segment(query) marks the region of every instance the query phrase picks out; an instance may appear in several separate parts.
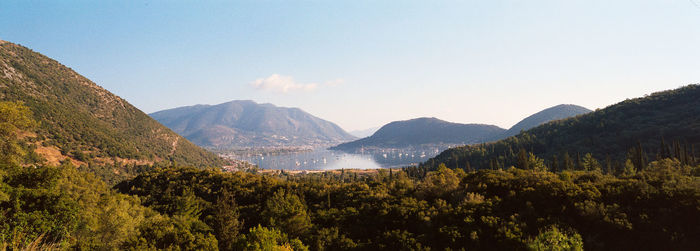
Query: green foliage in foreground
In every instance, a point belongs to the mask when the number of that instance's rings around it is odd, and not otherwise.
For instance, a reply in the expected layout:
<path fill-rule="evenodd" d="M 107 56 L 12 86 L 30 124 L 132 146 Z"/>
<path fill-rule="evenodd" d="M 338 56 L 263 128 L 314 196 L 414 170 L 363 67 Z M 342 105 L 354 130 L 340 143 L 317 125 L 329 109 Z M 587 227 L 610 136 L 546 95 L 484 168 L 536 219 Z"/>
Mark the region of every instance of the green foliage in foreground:
<path fill-rule="evenodd" d="M 645 170 L 626 177 L 617 177 L 594 171 L 579 171 L 556 173 L 546 171 L 513 169 L 505 170 L 485 170 L 467 173 L 442 167 L 421 179 L 410 178 L 402 171 L 383 172 L 358 178 L 324 174 L 289 177 L 274 177 L 243 173 L 224 173 L 214 170 L 199 170 L 192 168 L 167 168 L 147 173 L 117 186 L 119 191 L 140 197 L 144 205 L 167 215 L 178 215 L 177 200 L 191 191 L 196 197 L 197 204 L 203 206 L 199 219 L 209 225 L 215 225 L 217 220 L 213 215 L 218 197 L 225 193 L 234 194 L 244 230 L 262 226 L 299 239 L 312 250 L 361 250 L 368 249 L 401 250 L 430 249 L 434 250 L 455 249 L 551 250 L 610 249 L 665 249 L 684 250 L 700 248 L 700 241 L 696 238 L 700 233 L 700 186 L 699 167 L 684 166 L 678 161 L 668 159 L 651 163 Z M 241 231 L 241 235 L 251 235 L 250 231 Z"/>
<path fill-rule="evenodd" d="M 118 193 L 92 174 L 79 171 L 67 161 L 59 167 L 39 166 L 26 157 L 32 155 L 32 149 L 23 144 L 18 133 L 31 128 L 35 124 L 31 119 L 31 112 L 19 103 L 0 102 L 0 143 L 5 150 L 0 151 L 0 209 L 0 249 L 10 248 L 14 250 L 29 249 L 72 248 L 88 250 L 145 249 L 161 248 L 182 249 L 217 249 L 216 239 L 208 233 L 208 228 L 200 229 L 196 217 L 188 216 L 166 216 L 143 206 L 138 198 Z"/>
<path fill-rule="evenodd" d="M 555 173 L 531 170 L 487 170 L 465 173 L 444 168 L 429 173 L 425 179 L 411 179 L 402 171 L 383 172 L 359 178 L 327 175 L 311 175 L 300 177 L 274 177 L 245 173 L 226 173 L 216 170 L 200 170 L 193 168 L 165 168 L 146 173 L 118 186 L 118 190 L 129 195 L 116 193 L 92 176 L 69 167 L 18 168 L 7 171 L 2 182 L 2 192 L 8 195 L 0 204 L 3 219 L 0 226 L 1 241 L 20 247 L 27 245 L 41 236 L 49 243 L 58 243 L 63 247 L 78 247 L 86 249 L 141 249 L 304 250 L 345 250 L 482 249 L 533 250 L 628 249 L 658 249 L 691 250 L 699 248 L 700 196 L 699 167 L 684 166 L 674 159 L 650 163 L 650 167 L 629 177 L 617 177 L 584 171 Z"/>
<path fill-rule="evenodd" d="M 553 172 L 540 158 L 521 150 L 516 161 L 523 169 L 514 168 L 476 171 L 452 170 L 440 164 L 434 172 L 425 169 L 383 170 L 368 175 L 324 173 L 294 176 L 273 176 L 188 167 L 164 167 L 145 172 L 112 188 L 92 174 L 79 170 L 67 163 L 58 167 L 38 166 L 30 162 L 31 149 L 22 146 L 16 130 L 33 124 L 21 122 L 29 115 L 17 104 L 0 105 L 0 114 L 15 114 L 18 120 L 0 120 L 0 126 L 6 127 L 0 142 L 13 147 L 14 151 L 0 151 L 0 187 L 0 247 L 16 250 L 41 247 L 48 248 L 92 250 L 460 250 L 470 249 L 525 250 L 700 250 L 700 166 L 690 166 L 683 160 L 667 158 L 652 162 L 628 160 L 622 173 L 603 172 L 594 157 L 584 156 L 580 161 L 585 170 Z"/>

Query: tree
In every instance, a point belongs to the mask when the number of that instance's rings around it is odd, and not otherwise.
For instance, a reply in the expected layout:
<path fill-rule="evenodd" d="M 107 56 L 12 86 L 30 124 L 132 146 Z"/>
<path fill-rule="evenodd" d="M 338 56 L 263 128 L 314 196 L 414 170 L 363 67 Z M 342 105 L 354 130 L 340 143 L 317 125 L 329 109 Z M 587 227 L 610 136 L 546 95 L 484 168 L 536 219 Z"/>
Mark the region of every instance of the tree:
<path fill-rule="evenodd" d="M 634 164 L 631 159 L 627 159 L 624 166 L 623 175 L 626 176 L 631 176 L 636 174 L 637 173 L 637 169 L 636 169 Z"/>
<path fill-rule="evenodd" d="M 444 196 L 457 189 L 459 185 L 460 179 L 457 173 L 453 170 L 448 168 L 443 164 L 440 164 L 437 171 L 430 172 L 427 174 L 424 180 L 420 185 L 420 189 L 423 193 L 425 195 L 440 197 Z"/>
<path fill-rule="evenodd" d="M 577 233 L 568 234 L 561 231 L 556 227 L 553 226 L 538 235 L 527 245 L 530 250 L 545 251 L 565 251 L 573 250 L 578 251 L 583 250 L 583 241 L 580 235 Z"/>
<path fill-rule="evenodd" d="M 553 172 L 557 172 L 560 171 L 559 166 L 559 161 L 556 155 L 554 155 L 553 157 L 552 155 L 551 165 L 551 169 Z"/>
<path fill-rule="evenodd" d="M 690 163 L 690 157 L 688 153 L 688 150 L 687 141 L 684 145 L 683 143 L 682 155 L 681 162 L 685 165 L 689 165 Z"/>
<path fill-rule="evenodd" d="M 568 153 L 569 152 L 565 152 L 563 156 L 563 170 L 571 170 L 574 168 L 574 164 L 573 161 Z"/>
<path fill-rule="evenodd" d="M 599 162 L 589 153 L 588 153 L 584 156 L 583 161 L 583 169 L 587 171 L 601 171 L 601 166 Z"/>
<path fill-rule="evenodd" d="M 530 169 L 529 163 L 529 157 L 527 151 L 523 148 L 521 148 L 518 154 L 518 157 L 517 162 L 518 168 L 525 169 Z"/>
<path fill-rule="evenodd" d="M 681 148 L 680 145 L 679 141 L 675 140 L 673 142 L 673 150 L 674 152 L 673 157 L 676 159 L 681 160 L 682 158 Z"/>
<path fill-rule="evenodd" d="M 238 238 L 239 232 L 242 228 L 243 222 L 239 220 L 239 214 L 238 207 L 235 201 L 234 194 L 223 188 L 221 194 L 220 194 L 217 199 L 214 210 L 214 228 L 219 245 L 219 250 L 233 250 L 235 246 L 234 246 Z"/>
<path fill-rule="evenodd" d="M 270 227 L 277 228 L 292 236 L 296 237 L 304 235 L 311 227 L 311 221 L 307 211 L 306 204 L 296 195 L 283 189 L 278 189 L 265 203 L 265 208 L 262 214 L 264 219 Z"/>
<path fill-rule="evenodd" d="M 581 156 L 579 152 L 577 152 L 576 155 L 576 159 L 575 168 L 576 170 L 580 170 L 583 169 L 583 164 Z"/>
<path fill-rule="evenodd" d="M 605 173 L 608 174 L 614 174 L 614 168 L 612 163 L 612 159 L 609 154 L 608 156 L 607 154 L 605 161 Z"/>
<path fill-rule="evenodd" d="M 531 153 L 529 153 L 528 156 L 528 167 L 533 170 L 542 171 L 546 171 L 547 169 L 546 165 L 544 164 L 544 160 L 538 157 Z"/>
<path fill-rule="evenodd" d="M 269 229 L 259 225 L 250 229 L 248 234 L 243 237 L 241 243 L 242 241 L 243 250 L 259 251 L 257 250 L 272 251 L 283 251 L 287 250 L 302 251 L 309 249 L 298 239 L 294 239 L 290 240 L 285 234 L 275 228 Z"/>
<path fill-rule="evenodd" d="M 192 190 L 188 188 L 183 191 L 181 196 L 177 196 L 175 200 L 174 206 L 174 210 L 173 215 L 179 215 L 195 219 L 198 219 L 201 215 L 204 206 L 202 205 L 203 201 L 195 195 L 195 194 Z"/>
<path fill-rule="evenodd" d="M 33 121 L 31 112 L 29 108 L 18 102 L 0 102 L 0 167 L 5 166 L 16 166 L 20 164 L 24 151 L 20 146 L 18 140 L 20 131 L 25 131 L 34 127 L 36 123 Z"/>
<path fill-rule="evenodd" d="M 647 159 L 644 150 L 640 141 L 637 141 L 637 146 L 634 148 L 633 153 L 633 157 L 632 159 L 636 169 L 638 170 L 642 170 L 646 168 L 647 164 Z"/>
<path fill-rule="evenodd" d="M 690 154 L 690 163 L 691 165 L 695 165 L 696 163 L 695 153 L 695 149 L 694 144 L 691 145 Z"/>
<path fill-rule="evenodd" d="M 659 155 L 657 158 L 658 159 L 662 159 L 670 157 L 670 156 L 667 144 L 666 145 L 665 140 L 663 136 L 661 139 Z"/>

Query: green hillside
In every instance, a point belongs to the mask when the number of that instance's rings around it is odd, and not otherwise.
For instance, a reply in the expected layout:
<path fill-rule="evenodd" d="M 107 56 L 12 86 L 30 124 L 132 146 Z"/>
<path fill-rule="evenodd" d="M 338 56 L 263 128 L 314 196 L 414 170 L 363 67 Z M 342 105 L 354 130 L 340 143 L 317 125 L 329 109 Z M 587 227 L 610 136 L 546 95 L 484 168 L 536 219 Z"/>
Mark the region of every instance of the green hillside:
<path fill-rule="evenodd" d="M 90 168 L 101 176 L 124 176 L 126 172 L 136 168 L 161 163 L 176 162 L 182 164 L 198 166 L 218 166 L 223 164 L 223 160 L 191 143 L 160 124 L 124 100 L 104 89 L 67 67 L 58 62 L 24 47 L 7 42 L 0 42 L 0 101 L 19 101 L 29 107 L 40 126 L 35 132 L 27 132 L 38 154 L 52 165 L 69 157 L 74 164 Z"/>
<path fill-rule="evenodd" d="M 435 169 L 441 162 L 452 168 L 500 168 L 518 165 L 518 159 L 523 157 L 523 153 L 530 152 L 542 159 L 553 169 L 580 168 L 586 154 L 590 153 L 589 160 L 595 160 L 604 167 L 618 170 L 623 167 L 626 159 L 630 159 L 637 168 L 643 167 L 645 163 L 655 159 L 674 157 L 686 163 L 693 161 L 698 154 L 698 145 L 700 141 L 700 85 L 691 85 L 677 89 L 655 93 L 641 98 L 631 99 L 591 113 L 563 120 L 551 122 L 497 142 L 455 148 L 447 150 L 422 165 L 429 169 Z"/>

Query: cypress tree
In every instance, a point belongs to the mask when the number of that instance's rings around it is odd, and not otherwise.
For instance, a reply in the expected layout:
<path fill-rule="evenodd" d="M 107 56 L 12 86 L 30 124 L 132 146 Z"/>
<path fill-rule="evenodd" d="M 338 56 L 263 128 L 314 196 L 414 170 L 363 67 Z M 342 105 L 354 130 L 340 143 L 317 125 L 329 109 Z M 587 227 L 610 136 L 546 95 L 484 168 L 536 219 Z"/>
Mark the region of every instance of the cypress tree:
<path fill-rule="evenodd" d="M 553 155 L 551 163 L 551 168 L 553 172 L 558 172 L 559 170 L 559 161 L 556 155 Z"/>
<path fill-rule="evenodd" d="M 689 160 L 687 152 L 687 143 L 685 143 L 682 145 L 681 154 L 681 160 L 682 164 L 687 165 L 689 164 Z"/>
<path fill-rule="evenodd" d="M 510 158 L 515 156 L 515 154 L 511 146 L 509 146 L 508 149 L 507 156 L 505 157 Z"/>
<path fill-rule="evenodd" d="M 527 152 L 524 148 L 521 148 L 518 154 L 518 160 L 517 164 L 519 168 L 524 169 L 529 169 L 528 153 Z"/>
<path fill-rule="evenodd" d="M 234 194 L 223 188 L 220 195 L 217 198 L 214 208 L 214 215 L 216 220 L 213 226 L 219 244 L 219 248 L 223 250 L 231 250 L 235 248 L 235 244 L 238 237 L 239 233 L 243 226 L 243 221 L 239 219 L 240 217 L 237 204 L 236 205 Z"/>
<path fill-rule="evenodd" d="M 455 169 L 459 169 L 459 164 L 458 166 L 459 160 L 459 158 L 457 154 L 456 153 L 452 153 L 452 158 L 450 158 L 450 161 L 454 161 Z"/>
<path fill-rule="evenodd" d="M 675 140 L 673 143 L 674 157 L 675 158 L 678 160 L 681 160 L 681 152 L 680 145 L 679 141 Z"/>
<path fill-rule="evenodd" d="M 669 153 L 668 146 L 666 145 L 664 137 L 661 138 L 661 143 L 660 155 L 658 159 L 662 159 L 667 158 L 669 157 Z"/>
<path fill-rule="evenodd" d="M 615 161 L 613 170 L 611 174 L 615 175 L 619 175 L 622 172 L 624 164 L 619 161 Z"/>
<path fill-rule="evenodd" d="M 563 169 L 566 170 L 572 170 L 573 166 L 573 164 L 570 156 L 567 151 L 566 153 L 565 151 L 563 158 Z"/>
<path fill-rule="evenodd" d="M 642 146 L 641 142 L 637 141 L 637 147 L 635 148 L 633 162 L 634 163 L 637 170 L 643 170 L 647 165 L 647 159 Z"/>
<path fill-rule="evenodd" d="M 576 158 L 575 169 L 577 170 L 581 170 L 583 169 L 583 165 L 581 157 L 579 152 L 577 152 Z"/>
<path fill-rule="evenodd" d="M 696 164 L 695 153 L 694 144 L 691 144 L 690 155 L 690 163 L 691 165 L 695 165 Z"/>
<path fill-rule="evenodd" d="M 327 194 L 327 205 L 330 210 L 331 207 L 331 202 L 330 191 L 328 191 Z"/>
<path fill-rule="evenodd" d="M 607 154 L 605 162 L 606 164 L 605 170 L 606 174 L 613 174 L 614 172 L 612 164 L 612 160 L 609 154 Z"/>

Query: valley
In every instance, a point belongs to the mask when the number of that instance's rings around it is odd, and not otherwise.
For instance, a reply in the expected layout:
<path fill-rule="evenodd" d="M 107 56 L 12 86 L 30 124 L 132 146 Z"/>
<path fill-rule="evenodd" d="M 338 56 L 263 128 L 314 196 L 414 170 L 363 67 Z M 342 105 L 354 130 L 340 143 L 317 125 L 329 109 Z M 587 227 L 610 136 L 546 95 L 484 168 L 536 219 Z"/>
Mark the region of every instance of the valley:
<path fill-rule="evenodd" d="M 0 149 L 0 243 L 2 247 L 52 249 L 272 250 L 278 248 L 297 250 L 410 250 L 428 247 L 439 249 L 490 249 L 517 250 L 568 245 L 576 249 L 658 249 L 693 250 L 700 246 L 698 236 L 700 172 L 699 131 L 700 85 L 691 85 L 626 101 L 592 112 L 572 106 L 557 106 L 528 117 L 510 131 L 490 125 L 452 123 L 430 117 L 390 123 L 368 137 L 356 141 L 339 127 L 296 109 L 236 102 L 219 106 L 224 111 L 234 111 L 243 106 L 252 107 L 256 116 L 225 112 L 190 112 L 211 107 L 197 106 L 152 115 L 171 125 L 170 130 L 119 98 L 54 61 L 18 45 L 4 43 L 0 45 L 0 63 L 4 75 L 0 76 Z M 277 135 L 285 131 L 287 136 L 261 140 L 263 144 L 239 145 L 266 135 L 253 132 L 260 126 Z M 195 145 L 173 131 L 190 132 L 189 138 L 214 152 Z M 234 134 L 208 134 L 219 129 Z M 297 144 L 289 140 L 298 130 Z M 556 236 L 558 242 L 552 243 L 549 236 Z M 571 113 L 556 113 L 557 108 Z"/>
<path fill-rule="evenodd" d="M 126 250 L 209 251 L 439 251 L 494 250 L 564 251 L 603 250 L 700 250 L 700 52 L 700 13 L 694 1 L 211 1 L 8 1 L 0 1 L 0 80 L 0 251 Z"/>

